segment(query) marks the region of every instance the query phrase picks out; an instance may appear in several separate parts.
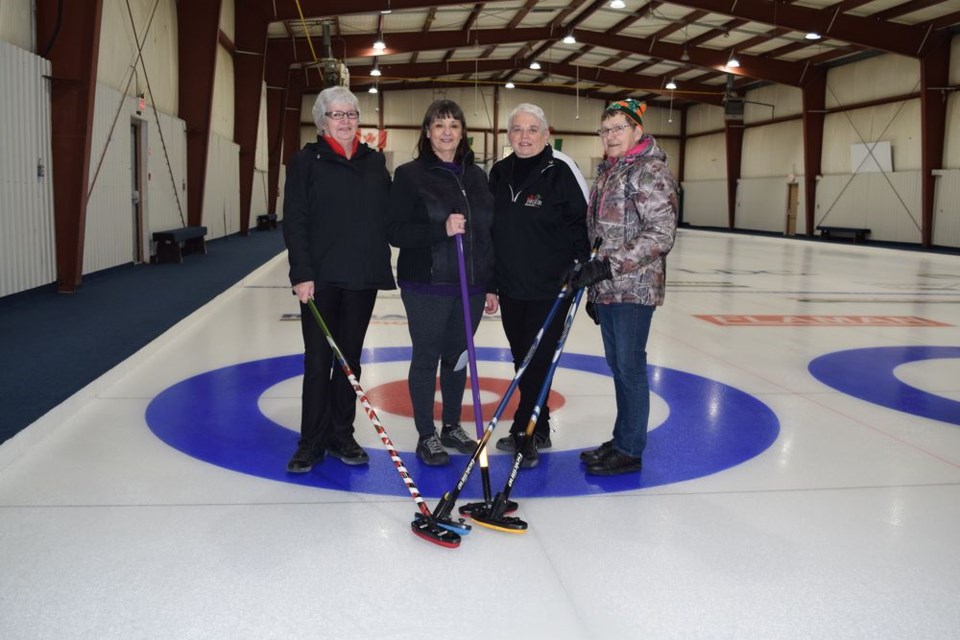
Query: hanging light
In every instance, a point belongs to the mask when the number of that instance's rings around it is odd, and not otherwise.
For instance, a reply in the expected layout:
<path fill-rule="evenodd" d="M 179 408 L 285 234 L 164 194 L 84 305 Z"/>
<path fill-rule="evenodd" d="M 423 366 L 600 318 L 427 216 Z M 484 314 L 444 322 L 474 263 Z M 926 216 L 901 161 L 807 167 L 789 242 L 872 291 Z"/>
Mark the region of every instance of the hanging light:
<path fill-rule="evenodd" d="M 566 35 L 562 40 L 563 44 L 576 44 L 576 40 L 572 32 Z"/>
<path fill-rule="evenodd" d="M 677 85 L 674 80 L 675 79 L 671 79 L 666 83 L 665 88 L 672 91 L 673 90 L 677 89 Z"/>
<path fill-rule="evenodd" d="M 373 44 L 373 48 L 375 51 L 382 52 L 386 49 L 386 44 L 381 34 Z"/>
<path fill-rule="evenodd" d="M 819 40 L 823 37 L 818 32 L 814 32 L 812 31 L 805 34 L 805 39 L 813 41 Z"/>
<path fill-rule="evenodd" d="M 505 85 L 504 85 L 506 89 L 513 89 L 515 88 L 515 84 L 511 81 L 507 81 Z"/>
<path fill-rule="evenodd" d="M 533 70 L 540 70 L 541 66 L 539 62 L 535 60 L 534 60 L 529 64 L 529 68 Z"/>
<path fill-rule="evenodd" d="M 379 77 L 382 75 L 380 70 L 379 68 L 379 64 L 377 60 L 375 60 L 372 68 L 369 75 L 375 77 Z"/>
<path fill-rule="evenodd" d="M 372 94 L 376 94 L 378 93 L 378 89 L 376 85 L 372 85 L 368 91 L 368 93 Z"/>
<path fill-rule="evenodd" d="M 623 0 L 612 0 L 609 5 L 611 9 L 623 9 L 627 6 Z"/>
<path fill-rule="evenodd" d="M 726 64 L 726 67 L 731 68 L 740 68 L 740 63 L 736 56 L 734 51 L 732 51 L 730 56 Z"/>

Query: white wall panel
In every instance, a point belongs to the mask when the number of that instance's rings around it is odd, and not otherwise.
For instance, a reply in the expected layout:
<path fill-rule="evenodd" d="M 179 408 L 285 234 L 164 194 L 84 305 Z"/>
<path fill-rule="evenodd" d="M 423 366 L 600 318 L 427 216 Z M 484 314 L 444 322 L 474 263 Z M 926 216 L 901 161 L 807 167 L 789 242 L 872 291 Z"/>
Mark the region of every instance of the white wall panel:
<path fill-rule="evenodd" d="M 144 95 L 148 105 L 155 105 L 164 113 L 177 113 L 179 98 L 178 80 L 177 11 L 175 0 L 103 0 L 97 78 L 100 83 L 131 96 Z M 138 37 L 141 43 L 142 56 L 138 56 Z M 132 12 L 133 23 L 129 20 Z"/>
<path fill-rule="evenodd" d="M 895 171 L 919 170 L 921 161 L 920 103 L 918 99 L 832 114 L 825 117 L 822 159 L 822 174 L 850 173 L 850 145 L 882 141 L 890 141 L 893 152 L 893 167 Z"/>
<path fill-rule="evenodd" d="M 825 105 L 827 109 L 878 99 L 917 92 L 920 87 L 920 67 L 917 60 L 894 54 L 886 54 L 828 70 L 826 97 Z"/>
<path fill-rule="evenodd" d="M 937 188 L 934 209 L 933 237 L 932 241 L 934 245 L 950 247 L 960 247 L 960 170 L 949 170 L 941 173 L 936 179 Z"/>
<path fill-rule="evenodd" d="M 684 222 L 695 226 L 728 227 L 726 180 L 712 180 L 710 181 L 683 181 L 683 218 Z"/>
<path fill-rule="evenodd" d="M 43 77 L 52 74 L 49 62 L 23 49 L 0 41 L 0 127 L 4 132 L 4 143 L 0 145 L 0 297 L 53 282 L 56 278 L 54 219 L 53 207 L 50 94 L 49 82 Z"/>
<path fill-rule="evenodd" d="M 960 92 L 953 92 L 947 96 L 947 111 L 945 128 L 944 151 L 944 168 L 953 169 L 960 169 Z"/>
<path fill-rule="evenodd" d="M 89 197 L 87 204 L 82 274 L 85 274 L 132 262 L 134 253 L 132 200 L 130 117 L 135 111 L 137 101 L 99 83 L 96 87 L 88 182 Z"/>
<path fill-rule="evenodd" d="M 920 243 L 921 206 L 921 187 L 920 172 L 908 171 L 883 174 L 877 173 L 823 176 L 817 186 L 817 203 L 814 224 L 818 224 L 871 228 L 870 240 L 915 243 Z"/>
<path fill-rule="evenodd" d="M 803 145 L 802 122 L 798 120 L 747 128 L 744 132 L 741 167 L 741 175 L 745 178 L 786 177 L 791 174 L 803 173 Z"/>
<path fill-rule="evenodd" d="M 704 104 L 700 104 L 687 109 L 687 131 L 688 135 L 694 135 L 702 132 L 718 130 L 724 128 L 724 111 L 722 107 Z"/>
<path fill-rule="evenodd" d="M 185 226 L 188 215 L 187 206 L 188 186 L 186 182 L 187 171 L 186 126 L 184 121 L 163 113 L 157 114 L 150 108 L 143 114 L 144 124 L 147 128 L 148 164 L 145 170 L 146 187 L 148 202 L 148 228 L 150 232 L 167 230 Z M 162 137 L 157 128 L 157 115 L 162 129 Z"/>
<path fill-rule="evenodd" d="M 207 170 L 202 219 L 208 231 L 207 236 L 208 240 L 239 232 L 239 146 L 230 140 L 211 134 L 208 153 Z"/>
<path fill-rule="evenodd" d="M 685 166 L 684 175 L 686 179 L 696 181 L 726 179 L 725 135 L 721 133 L 688 139 L 685 157 Z"/>
<path fill-rule="evenodd" d="M 773 232 L 785 232 L 788 183 L 786 178 L 777 177 L 742 179 L 738 183 L 735 225 L 739 229 Z M 802 200 L 798 212 L 798 227 L 802 216 Z"/>
<path fill-rule="evenodd" d="M 749 92 L 744 96 L 747 101 L 745 105 L 744 120 L 748 123 L 763 121 L 802 114 L 802 92 L 800 88 L 777 84 L 770 84 Z"/>
<path fill-rule="evenodd" d="M 216 63 L 211 116 L 211 132 L 224 138 L 232 140 L 234 135 L 235 113 L 235 86 L 233 62 L 230 53 L 222 46 L 218 46 L 216 53 Z"/>
<path fill-rule="evenodd" d="M 26 0 L 0 0 L 0 41 L 6 42 L 30 52 L 38 50 L 35 40 L 35 23 L 33 15 L 33 2 Z M 48 43 L 43 43 L 42 48 Z"/>

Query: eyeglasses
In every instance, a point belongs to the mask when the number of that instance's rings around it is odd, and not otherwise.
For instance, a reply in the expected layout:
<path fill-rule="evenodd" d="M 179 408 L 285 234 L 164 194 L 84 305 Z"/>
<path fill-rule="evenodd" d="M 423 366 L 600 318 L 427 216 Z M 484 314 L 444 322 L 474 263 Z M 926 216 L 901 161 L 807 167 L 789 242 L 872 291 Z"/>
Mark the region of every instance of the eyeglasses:
<path fill-rule="evenodd" d="M 342 111 L 335 111 L 331 112 L 326 112 L 323 114 L 327 117 L 337 121 L 343 120 L 345 118 L 352 120 L 357 120 L 359 117 L 359 113 L 355 111 L 346 112 Z"/>
<path fill-rule="evenodd" d="M 601 128 L 596 130 L 596 133 L 601 137 L 605 137 L 611 134 L 618 134 L 629 127 L 632 128 L 632 125 L 626 124 L 622 124 L 607 128 Z"/>

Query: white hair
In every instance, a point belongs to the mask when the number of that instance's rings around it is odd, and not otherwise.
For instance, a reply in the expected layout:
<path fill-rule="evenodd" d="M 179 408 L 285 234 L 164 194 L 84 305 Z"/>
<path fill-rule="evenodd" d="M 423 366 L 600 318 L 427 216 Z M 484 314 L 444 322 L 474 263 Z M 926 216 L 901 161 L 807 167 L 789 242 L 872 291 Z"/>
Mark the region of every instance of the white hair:
<path fill-rule="evenodd" d="M 521 103 L 511 111 L 508 117 L 508 129 L 512 128 L 514 119 L 519 113 L 528 113 L 538 119 L 544 131 L 549 131 L 549 126 L 545 114 L 542 108 L 536 105 L 528 103 Z"/>
<path fill-rule="evenodd" d="M 348 103 L 360 114 L 359 102 L 355 95 L 346 87 L 338 86 L 334 86 L 323 90 L 318 95 L 312 109 L 312 115 L 317 128 L 323 130 L 322 124 L 324 115 L 330 108 L 330 106 L 336 103 Z"/>

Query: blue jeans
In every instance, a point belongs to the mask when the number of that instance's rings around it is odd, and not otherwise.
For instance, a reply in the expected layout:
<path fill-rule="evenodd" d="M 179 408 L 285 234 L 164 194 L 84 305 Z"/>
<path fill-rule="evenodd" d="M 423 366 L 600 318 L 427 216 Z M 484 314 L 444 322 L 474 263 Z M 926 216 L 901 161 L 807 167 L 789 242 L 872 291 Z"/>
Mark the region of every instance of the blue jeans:
<path fill-rule="evenodd" d="M 649 388 L 647 376 L 646 346 L 653 314 L 656 307 L 632 303 L 597 304 L 606 360 L 614 379 L 617 413 L 613 434 L 613 444 L 615 449 L 629 456 L 640 458 L 646 444 L 649 413 Z"/>

